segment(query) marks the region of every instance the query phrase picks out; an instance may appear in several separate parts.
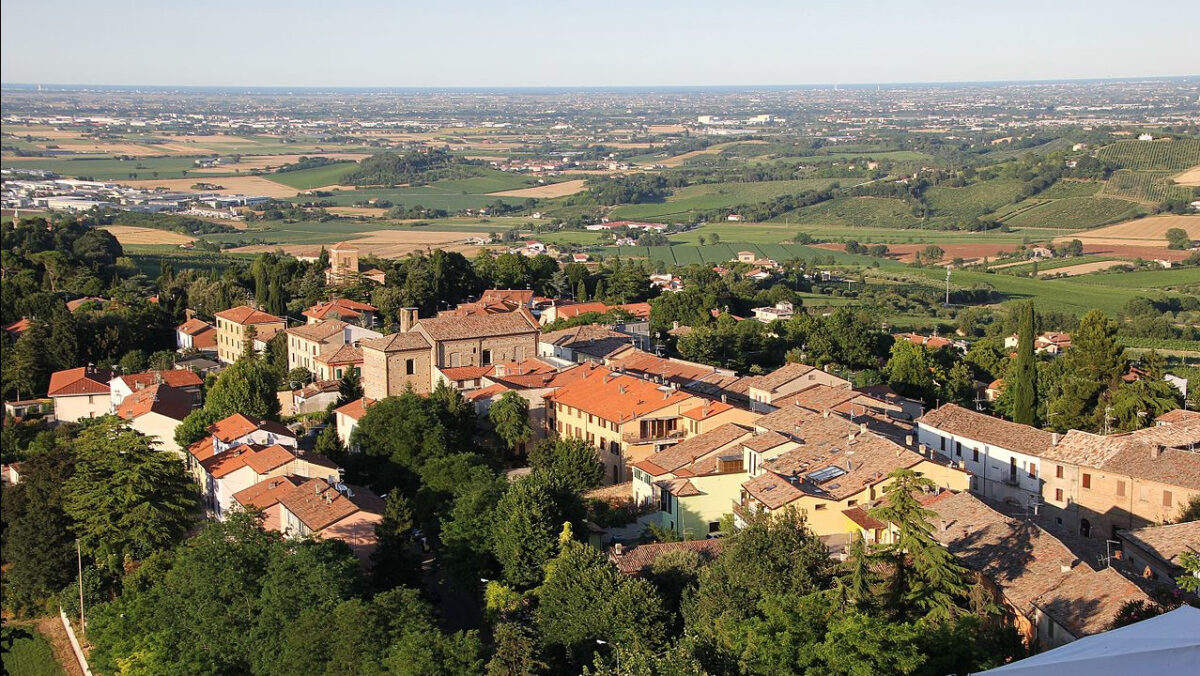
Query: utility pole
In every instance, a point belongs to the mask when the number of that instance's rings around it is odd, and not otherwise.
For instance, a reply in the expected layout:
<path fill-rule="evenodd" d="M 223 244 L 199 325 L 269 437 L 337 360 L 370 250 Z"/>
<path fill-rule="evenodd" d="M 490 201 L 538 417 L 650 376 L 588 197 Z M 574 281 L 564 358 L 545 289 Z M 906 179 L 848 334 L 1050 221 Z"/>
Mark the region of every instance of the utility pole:
<path fill-rule="evenodd" d="M 950 305 L 950 289 L 951 267 L 947 266 L 946 270 L 946 274 L 945 299 L 945 305 L 948 306 Z"/>

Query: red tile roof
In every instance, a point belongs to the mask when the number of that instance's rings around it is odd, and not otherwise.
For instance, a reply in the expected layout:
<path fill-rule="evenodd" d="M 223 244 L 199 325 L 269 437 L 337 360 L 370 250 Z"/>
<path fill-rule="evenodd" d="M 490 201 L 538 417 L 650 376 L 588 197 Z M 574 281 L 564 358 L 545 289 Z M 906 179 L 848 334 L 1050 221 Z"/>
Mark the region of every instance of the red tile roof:
<path fill-rule="evenodd" d="M 169 369 L 171 370 L 151 371 L 124 375 L 117 378 L 131 389 L 136 391 L 139 387 L 147 387 L 155 384 L 162 383 L 175 388 L 193 388 L 203 386 L 203 380 L 193 372 L 181 369 Z"/>
<path fill-rule="evenodd" d="M 357 318 L 368 312 L 376 312 L 378 308 L 369 304 L 347 299 L 335 299 L 331 301 L 316 304 L 306 309 L 302 314 L 308 317 L 320 320 L 332 318 Z"/>
<path fill-rule="evenodd" d="M 22 317 L 22 318 L 4 327 L 5 331 L 13 335 L 14 337 L 18 337 L 30 328 L 31 322 L 28 318 Z"/>
<path fill-rule="evenodd" d="M 520 305 L 527 305 L 533 301 L 534 297 L 534 291 L 526 289 L 488 289 L 483 292 L 479 298 L 479 302 L 489 304 L 498 303 Z"/>
<path fill-rule="evenodd" d="M 234 499 L 245 507 L 252 507 L 260 510 L 264 510 L 278 502 L 281 495 L 302 483 L 304 478 L 291 475 L 275 477 L 259 482 L 234 494 Z"/>
<path fill-rule="evenodd" d="M 192 318 L 177 326 L 176 330 L 185 334 L 194 336 L 206 331 L 213 331 L 216 329 L 210 324 L 197 318 Z"/>
<path fill-rule="evenodd" d="M 205 470 L 215 478 L 219 479 L 247 466 L 258 475 L 264 475 L 296 459 L 296 455 L 291 449 L 278 445 L 268 446 L 243 444 L 212 456 L 201 463 Z"/>
<path fill-rule="evenodd" d="M 510 390 L 509 386 L 499 383 L 495 383 L 486 387 L 469 392 L 463 396 L 469 401 L 476 401 L 494 396 Z"/>
<path fill-rule="evenodd" d="M 362 349 L 351 343 L 346 343 L 333 350 L 327 350 L 321 354 L 315 357 L 315 361 L 329 365 L 359 364 L 363 362 Z"/>
<path fill-rule="evenodd" d="M 481 378 L 492 369 L 491 365 L 482 366 L 472 365 L 471 366 L 451 367 L 446 367 L 439 369 L 444 376 L 453 381 L 475 380 Z"/>
<path fill-rule="evenodd" d="M 388 352 L 416 350 L 427 350 L 432 346 L 423 334 L 411 331 L 404 333 L 398 332 L 374 339 L 365 340 L 360 343 L 362 348 Z"/>
<path fill-rule="evenodd" d="M 224 442 L 228 443 L 245 436 L 256 430 L 261 429 L 283 436 L 295 438 L 295 434 L 285 426 L 277 422 L 262 419 L 239 413 L 235 413 L 209 427 L 209 430 L 214 436 Z"/>
<path fill-rule="evenodd" d="M 348 323 L 334 319 L 316 323 L 303 325 L 287 329 L 287 334 L 307 340 L 318 342 L 322 342 L 336 336 L 342 336 Z"/>
<path fill-rule="evenodd" d="M 93 369 L 89 367 L 78 367 L 51 374 L 47 397 L 106 394 L 110 391 L 109 382 L 112 378 L 112 372 L 104 369 Z"/>
<path fill-rule="evenodd" d="M 268 313 L 260 311 L 251 307 L 242 305 L 219 312 L 214 316 L 242 325 L 277 323 L 283 323 L 284 319 Z"/>
<path fill-rule="evenodd" d="M 575 408 L 614 422 L 625 422 L 688 400 L 693 396 L 635 377 L 617 374 L 606 368 L 596 368 L 581 379 L 560 388 L 549 398 L 555 402 Z"/>
<path fill-rule="evenodd" d="M 415 326 L 423 329 L 434 341 L 444 341 L 499 336 L 536 333 L 539 326 L 527 309 L 522 308 L 513 312 L 478 316 L 456 317 L 440 317 L 420 319 Z"/>
<path fill-rule="evenodd" d="M 1039 457 L 1051 446 L 1052 434 L 1037 428 L 1009 421 L 967 409 L 955 404 L 947 404 L 925 414 L 915 422 L 948 433 L 1003 448 Z"/>
<path fill-rule="evenodd" d="M 367 489 L 356 486 L 347 486 L 348 492 L 342 493 L 322 479 L 311 479 L 280 496 L 280 503 L 300 520 L 312 531 L 319 531 L 359 511 L 363 511 L 375 514 L 382 514 L 385 502 Z"/>
<path fill-rule="evenodd" d="M 727 403 L 706 401 L 705 403 L 695 408 L 683 412 L 681 416 L 696 420 L 704 420 L 735 408 Z"/>
<path fill-rule="evenodd" d="M 354 420 L 360 420 L 365 414 L 367 408 L 375 401 L 364 397 L 348 403 L 336 409 L 335 412 L 346 416 Z"/>
<path fill-rule="evenodd" d="M 193 409 L 194 397 L 191 392 L 164 384 L 156 384 L 137 391 L 123 399 L 116 409 L 116 415 L 126 420 L 132 420 L 153 412 L 181 422 Z"/>

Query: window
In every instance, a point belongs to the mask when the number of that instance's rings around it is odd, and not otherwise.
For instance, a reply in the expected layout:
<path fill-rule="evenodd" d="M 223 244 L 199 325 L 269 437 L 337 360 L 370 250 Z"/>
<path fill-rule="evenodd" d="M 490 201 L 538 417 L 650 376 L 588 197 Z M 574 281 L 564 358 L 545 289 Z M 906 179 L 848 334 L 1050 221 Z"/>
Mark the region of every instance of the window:
<path fill-rule="evenodd" d="M 1091 489 L 1091 474 L 1087 473 L 1082 473 L 1082 487 L 1085 489 Z"/>
<path fill-rule="evenodd" d="M 720 521 L 715 521 L 713 522 L 709 522 L 708 527 L 708 532 L 711 534 L 720 532 Z"/>
<path fill-rule="evenodd" d="M 822 511 L 826 509 L 826 505 L 824 504 L 819 504 L 815 505 L 815 510 L 818 511 Z"/>
<path fill-rule="evenodd" d="M 490 365 L 492 362 L 492 352 L 488 349 L 484 349 L 481 353 L 481 365 Z"/>
<path fill-rule="evenodd" d="M 1063 489 L 1059 488 L 1055 490 L 1055 499 L 1058 503 L 1063 501 Z"/>
<path fill-rule="evenodd" d="M 944 451 L 946 450 L 947 438 L 945 437 L 941 437 L 940 440 L 940 450 Z"/>
<path fill-rule="evenodd" d="M 1028 474 L 1029 478 L 1036 479 L 1038 476 L 1038 471 L 1037 467 L 1033 462 L 1029 462 L 1028 467 Z"/>
<path fill-rule="evenodd" d="M 1116 495 L 1119 497 L 1125 497 L 1125 482 L 1122 480 L 1118 480 L 1116 483 Z"/>
<path fill-rule="evenodd" d="M 858 504 L 858 500 L 852 499 L 847 501 L 847 506 L 851 506 L 850 507 L 854 506 Z"/>
<path fill-rule="evenodd" d="M 957 457 L 962 457 L 962 446 L 961 442 L 955 441 L 955 453 Z"/>
<path fill-rule="evenodd" d="M 1056 478 L 1064 478 L 1064 467 L 1060 465 L 1056 465 Z"/>
<path fill-rule="evenodd" d="M 1173 506 L 1173 496 L 1171 491 L 1165 490 L 1163 491 L 1162 504 L 1163 506 L 1168 508 Z"/>
<path fill-rule="evenodd" d="M 406 359 L 405 367 L 405 371 L 406 375 L 415 375 L 415 359 Z"/>
<path fill-rule="evenodd" d="M 972 461 L 978 463 L 979 461 L 979 451 L 977 448 L 972 450 Z"/>

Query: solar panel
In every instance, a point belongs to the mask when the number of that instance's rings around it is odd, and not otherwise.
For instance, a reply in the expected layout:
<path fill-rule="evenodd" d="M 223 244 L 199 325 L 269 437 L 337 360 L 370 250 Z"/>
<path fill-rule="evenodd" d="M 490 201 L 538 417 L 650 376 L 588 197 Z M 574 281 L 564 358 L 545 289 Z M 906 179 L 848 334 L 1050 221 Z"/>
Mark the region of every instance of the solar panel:
<path fill-rule="evenodd" d="M 806 477 L 811 481 L 819 485 L 846 474 L 846 471 L 840 467 L 831 465 L 807 474 Z"/>

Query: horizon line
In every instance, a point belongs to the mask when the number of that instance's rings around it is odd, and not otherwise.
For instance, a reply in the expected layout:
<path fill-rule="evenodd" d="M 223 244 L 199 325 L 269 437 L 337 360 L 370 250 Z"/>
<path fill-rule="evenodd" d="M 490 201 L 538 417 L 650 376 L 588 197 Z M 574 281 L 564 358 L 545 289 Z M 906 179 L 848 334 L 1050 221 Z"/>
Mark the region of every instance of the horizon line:
<path fill-rule="evenodd" d="M 185 84 L 75 83 L 18 82 L 0 81 L 0 89 L 29 89 L 35 91 L 47 87 L 64 90 L 106 89 L 112 90 L 139 89 L 169 89 L 218 90 L 222 89 L 267 90 L 452 91 L 588 91 L 639 90 L 645 91 L 690 89 L 695 90 L 735 90 L 788 89 L 893 87 L 908 86 L 947 86 L 1129 82 L 1149 80 L 1177 80 L 1200 79 L 1200 73 L 1179 75 L 1153 75 L 1094 77 L 1059 77 L 1024 79 L 975 80 L 883 81 L 875 82 L 864 81 L 815 83 L 751 84 L 650 84 L 644 85 L 624 84 L 590 85 L 582 84 L 560 85 L 292 85 Z"/>

